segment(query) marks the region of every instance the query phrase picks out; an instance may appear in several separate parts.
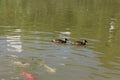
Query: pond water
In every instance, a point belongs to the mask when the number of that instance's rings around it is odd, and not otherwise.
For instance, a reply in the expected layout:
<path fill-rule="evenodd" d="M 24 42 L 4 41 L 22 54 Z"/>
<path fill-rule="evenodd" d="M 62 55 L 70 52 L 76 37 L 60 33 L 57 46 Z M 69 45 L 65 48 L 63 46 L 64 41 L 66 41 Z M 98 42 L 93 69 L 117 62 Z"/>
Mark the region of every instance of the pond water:
<path fill-rule="evenodd" d="M 119 43 L 120 37 L 120 1 L 118 0 L 60 0 L 11 0 L 13 1 L 7 0 L 0 0 L 0 65 L 0 80 L 28 80 L 26 76 L 21 73 L 26 72 L 30 74 L 37 80 L 94 80 L 119 80 L 120 78 L 120 41 Z M 86 46 L 79 46 L 71 45 L 71 42 L 78 40 L 82 40 L 86 39 L 88 42 Z M 69 40 L 67 44 L 59 44 L 53 43 L 50 41 L 57 38 L 63 39 L 68 38 Z"/>

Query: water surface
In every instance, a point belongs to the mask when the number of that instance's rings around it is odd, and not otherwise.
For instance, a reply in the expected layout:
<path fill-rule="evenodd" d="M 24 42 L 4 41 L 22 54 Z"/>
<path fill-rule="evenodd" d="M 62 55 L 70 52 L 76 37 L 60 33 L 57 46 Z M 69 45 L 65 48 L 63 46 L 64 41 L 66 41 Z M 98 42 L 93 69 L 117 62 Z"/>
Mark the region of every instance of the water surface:
<path fill-rule="evenodd" d="M 120 22 L 119 24 L 120 17 L 120 13 L 119 9 L 120 1 L 116 0 L 107 0 L 103 1 L 99 0 L 91 0 L 87 1 L 81 0 L 60 0 L 58 1 L 54 0 L 48 1 L 50 0 L 14 0 L 10 1 L 6 0 L 0 0 L 0 65 L 1 63 L 0 70 L 0 80 L 27 80 L 22 74 L 23 71 L 27 72 L 31 74 L 38 80 L 96 80 L 119 80 L 120 70 L 120 51 L 119 47 L 120 41 L 119 43 L 120 38 L 119 33 L 120 35 Z M 77 46 L 71 45 L 71 42 L 78 40 L 83 40 L 81 39 L 86 39 L 89 43 L 85 46 Z M 70 41 L 66 44 L 56 44 L 51 42 L 51 40 L 57 38 L 61 39 L 68 38 Z M 44 65 L 48 66 L 49 68 L 45 67 Z M 52 69 L 53 71 L 48 70 Z"/>

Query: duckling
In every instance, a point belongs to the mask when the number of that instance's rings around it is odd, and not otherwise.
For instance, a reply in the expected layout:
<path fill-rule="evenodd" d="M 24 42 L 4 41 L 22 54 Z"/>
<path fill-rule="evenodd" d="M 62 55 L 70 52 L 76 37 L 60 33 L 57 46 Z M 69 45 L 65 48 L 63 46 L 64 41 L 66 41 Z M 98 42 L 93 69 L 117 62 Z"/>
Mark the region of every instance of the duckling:
<path fill-rule="evenodd" d="M 81 41 L 77 41 L 71 43 L 74 45 L 82 46 L 86 45 L 87 41 L 88 40 L 83 40 Z"/>
<path fill-rule="evenodd" d="M 52 40 L 52 42 L 57 43 L 67 43 L 68 39 L 66 38 L 63 39 L 65 40 L 60 39 L 56 39 Z"/>

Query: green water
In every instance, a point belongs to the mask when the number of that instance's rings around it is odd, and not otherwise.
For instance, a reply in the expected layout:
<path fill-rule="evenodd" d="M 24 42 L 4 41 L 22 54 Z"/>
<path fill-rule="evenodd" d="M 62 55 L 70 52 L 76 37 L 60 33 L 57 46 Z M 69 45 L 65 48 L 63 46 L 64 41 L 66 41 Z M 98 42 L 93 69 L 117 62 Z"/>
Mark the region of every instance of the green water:
<path fill-rule="evenodd" d="M 119 43 L 120 37 L 120 1 L 118 0 L 0 0 L 0 65 L 0 80 L 28 80 L 22 73 L 23 71 L 27 72 L 31 74 L 37 79 L 34 80 L 93 80 L 119 80 L 120 78 L 120 41 Z M 85 38 L 89 43 L 84 47 L 71 45 L 70 43 L 76 40 L 80 40 Z M 50 41 L 56 38 L 68 38 L 70 41 L 66 44 L 55 44 Z M 42 65 L 44 64 L 48 66 L 53 69 L 56 69 L 56 72 L 50 72 Z M 27 66 L 23 66 L 22 64 L 28 64 Z"/>

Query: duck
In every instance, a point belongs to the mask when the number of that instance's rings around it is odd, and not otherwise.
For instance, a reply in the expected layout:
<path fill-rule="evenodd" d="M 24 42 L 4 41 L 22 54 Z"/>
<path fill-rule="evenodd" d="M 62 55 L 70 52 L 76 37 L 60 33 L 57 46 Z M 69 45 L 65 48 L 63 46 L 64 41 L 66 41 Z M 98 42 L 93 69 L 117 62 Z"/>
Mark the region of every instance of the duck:
<path fill-rule="evenodd" d="M 82 46 L 87 45 L 85 44 L 89 42 L 87 40 L 83 40 L 81 41 L 76 41 L 72 42 L 73 45 Z"/>
<path fill-rule="evenodd" d="M 68 39 L 66 38 L 63 39 L 65 40 L 60 39 L 56 39 L 52 40 L 52 42 L 57 43 L 67 43 Z"/>

